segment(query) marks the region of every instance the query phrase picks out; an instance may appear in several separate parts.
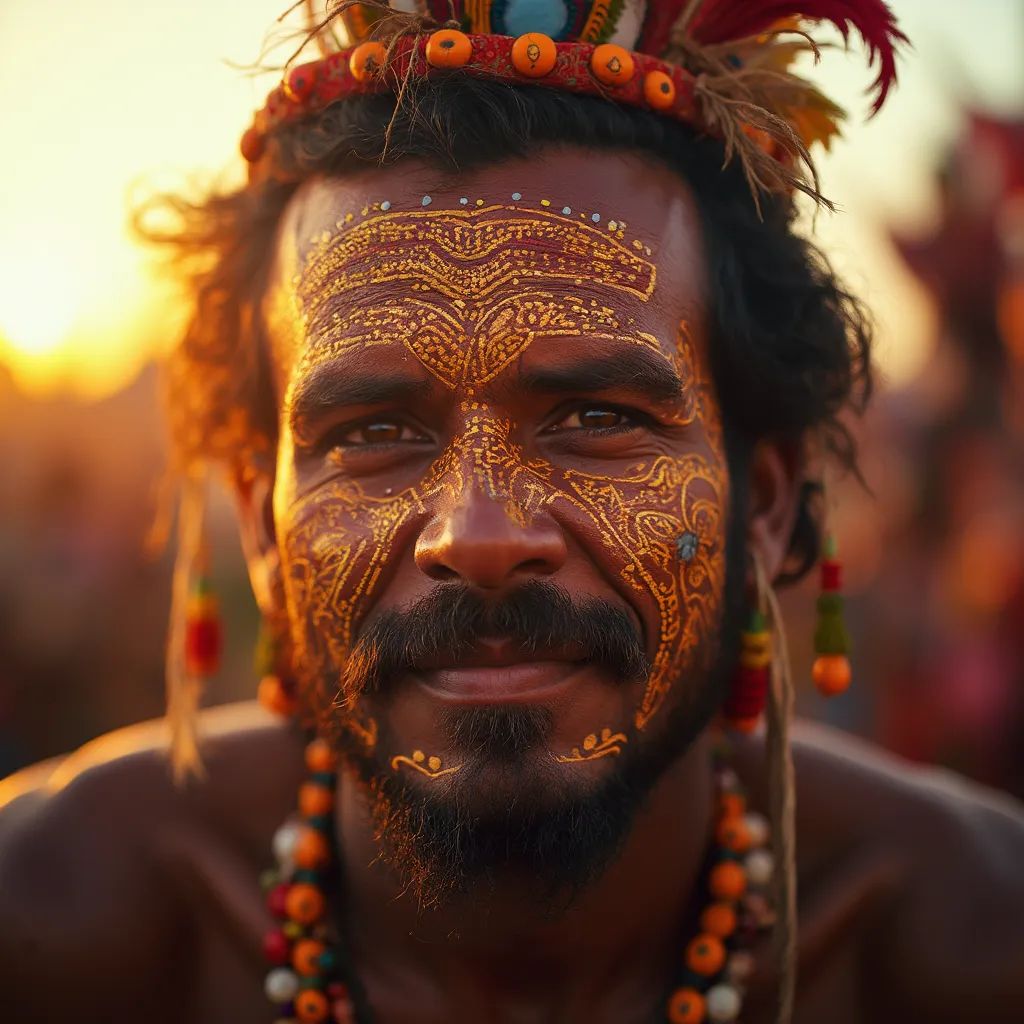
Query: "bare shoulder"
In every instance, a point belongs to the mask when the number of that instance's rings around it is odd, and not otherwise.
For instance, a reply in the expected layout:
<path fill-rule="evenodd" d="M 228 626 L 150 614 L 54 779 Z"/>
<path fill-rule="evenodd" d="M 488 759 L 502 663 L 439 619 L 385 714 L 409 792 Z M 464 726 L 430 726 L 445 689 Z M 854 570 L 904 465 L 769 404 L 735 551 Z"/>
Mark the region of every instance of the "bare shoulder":
<path fill-rule="evenodd" d="M 231 849 L 242 850 L 264 837 L 262 807 L 274 793 L 261 777 L 275 761 L 287 764 L 290 738 L 259 711 L 236 706 L 209 713 L 204 721 L 206 780 L 180 787 L 171 780 L 162 723 L 145 723 L 104 736 L 69 756 L 27 770 L 0 782 L 0 967 L 0 1019 L 41 1020 L 72 1010 L 80 1021 L 83 1007 L 106 1007 L 106 1019 L 118 1019 L 111 1007 L 142 996 L 134 987 L 152 989 L 155 966 L 189 926 L 189 904 L 173 872 L 179 848 L 194 836 L 210 836 Z M 53 986 L 54 964 L 60 964 L 61 985 Z"/>
<path fill-rule="evenodd" d="M 829 876 L 842 880 L 848 902 L 858 892 L 856 878 L 860 871 L 864 900 L 872 904 L 863 931 L 862 960 L 866 979 L 886 994 L 886 1013 L 896 1009 L 906 1019 L 934 1021 L 986 1020 L 996 1023 L 1024 1020 L 1024 806 L 1009 797 L 942 770 L 915 766 L 829 728 L 801 724 L 795 732 L 794 754 L 798 783 L 798 845 L 812 895 Z M 881 1011 L 871 1019 L 889 1019 Z"/>

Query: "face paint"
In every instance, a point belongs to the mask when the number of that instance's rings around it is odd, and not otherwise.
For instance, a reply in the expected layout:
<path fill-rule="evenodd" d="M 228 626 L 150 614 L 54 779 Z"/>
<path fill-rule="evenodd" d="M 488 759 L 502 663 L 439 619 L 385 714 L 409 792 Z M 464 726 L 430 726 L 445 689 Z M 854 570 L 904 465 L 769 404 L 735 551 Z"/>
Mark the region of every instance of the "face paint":
<path fill-rule="evenodd" d="M 607 727 L 601 730 L 600 737 L 595 734 L 590 734 L 584 739 L 582 747 L 573 747 L 569 755 L 559 755 L 555 757 L 558 763 L 574 763 L 595 760 L 608 756 L 618 756 L 621 752 L 622 748 L 628 741 L 626 735 L 620 732 L 612 733 L 611 729 Z"/>
<path fill-rule="evenodd" d="M 369 347 L 401 341 L 447 388 L 466 387 L 468 395 L 506 369 L 541 333 L 546 337 L 593 335 L 657 347 L 656 338 L 627 331 L 610 308 L 575 295 L 558 296 L 537 286 L 556 281 L 622 291 L 646 302 L 655 290 L 655 266 L 607 232 L 549 213 L 522 214 L 507 207 L 493 206 L 477 210 L 423 211 L 380 214 L 341 234 L 321 238 L 308 255 L 297 293 L 305 313 L 307 337 L 317 339 L 299 370 L 325 362 L 354 347 Z M 389 285 L 405 284 L 418 294 L 396 302 Z M 352 295 L 360 296 L 358 306 L 351 303 Z"/>
<path fill-rule="evenodd" d="M 342 678 L 343 724 L 364 742 L 376 739 L 376 723 L 360 716 L 359 693 L 346 688 L 344 671 L 359 618 L 371 604 L 400 537 L 410 537 L 439 503 L 453 508 L 472 487 L 502 506 L 511 520 L 524 526 L 544 512 L 566 523 L 584 523 L 600 544 L 602 567 L 611 568 L 624 586 L 655 605 L 658 613 L 652 671 L 634 712 L 633 726 L 642 731 L 660 709 L 674 682 L 692 670 L 718 623 L 724 578 L 725 511 L 728 506 L 728 485 L 720 421 L 710 381 L 699 371 L 696 351 L 684 323 L 669 354 L 656 339 L 598 297 L 610 289 L 645 304 L 653 294 L 657 272 L 640 245 L 626 246 L 619 235 L 553 213 L 493 206 L 472 210 L 434 210 L 380 214 L 317 242 L 307 256 L 296 289 L 310 343 L 298 361 L 293 381 L 355 349 L 401 345 L 458 399 L 461 426 L 419 481 L 381 497 L 367 492 L 359 481 L 341 474 L 292 502 L 281 528 L 288 603 L 297 655 L 311 679 Z M 673 418 L 674 427 L 696 426 L 700 443 L 681 455 L 655 454 L 616 472 L 588 473 L 525 454 L 513 423 L 484 401 L 480 389 L 514 367 L 536 338 L 590 337 L 645 347 L 670 364 L 685 386 Z M 564 764 L 617 755 L 627 737 L 606 727 L 556 760 Z M 417 751 L 392 758 L 393 769 L 408 768 L 433 779 L 457 770 Z M 687 535 L 689 559 L 679 560 L 678 537 Z"/>
<path fill-rule="evenodd" d="M 412 757 L 398 755 L 392 758 L 391 763 L 393 771 L 398 771 L 404 767 L 411 769 L 430 779 L 435 779 L 456 773 L 460 769 L 460 765 L 443 768 L 442 761 L 438 756 L 426 756 L 422 750 L 414 750 Z"/>

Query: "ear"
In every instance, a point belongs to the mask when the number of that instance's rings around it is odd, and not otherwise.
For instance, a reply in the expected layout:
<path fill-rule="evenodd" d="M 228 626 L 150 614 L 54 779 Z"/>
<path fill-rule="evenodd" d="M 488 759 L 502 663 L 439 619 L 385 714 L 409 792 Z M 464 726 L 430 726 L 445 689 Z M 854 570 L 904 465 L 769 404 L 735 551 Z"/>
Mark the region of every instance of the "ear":
<path fill-rule="evenodd" d="M 772 582 L 778 575 L 786 559 L 797 515 L 800 492 L 805 466 L 804 446 L 798 441 L 773 441 L 761 441 L 754 447 L 749 466 L 749 504 L 747 532 L 748 547 L 759 555 L 768 579 Z"/>
<path fill-rule="evenodd" d="M 273 495 L 275 478 L 273 468 L 259 460 L 259 464 L 249 464 L 235 471 L 234 488 L 241 543 L 248 568 L 252 589 L 258 606 L 265 619 L 272 622 L 284 612 L 284 602 L 280 558 L 273 515 Z"/>

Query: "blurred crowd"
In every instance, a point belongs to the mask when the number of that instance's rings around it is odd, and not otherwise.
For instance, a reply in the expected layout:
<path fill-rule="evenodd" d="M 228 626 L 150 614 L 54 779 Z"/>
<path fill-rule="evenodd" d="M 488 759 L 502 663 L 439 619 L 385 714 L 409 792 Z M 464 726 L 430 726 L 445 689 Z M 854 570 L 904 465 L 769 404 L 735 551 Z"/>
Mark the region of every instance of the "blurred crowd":
<path fill-rule="evenodd" d="M 854 689 L 827 708 L 802 684 L 801 709 L 860 733 L 909 758 L 946 765 L 1024 797 L 1024 123 L 968 114 L 963 133 L 937 169 L 942 215 L 930 235 L 891 241 L 936 304 L 940 329 L 925 371 L 906 389 L 882 392 L 858 431 L 867 488 L 846 480 L 837 503 L 837 527 L 846 566 L 856 679 Z M 161 714 L 163 706 L 163 645 L 168 610 L 171 552 L 148 543 L 159 509 L 163 448 L 155 370 L 149 368 L 130 387 L 99 403 L 22 396 L 0 367 L 0 715 L 0 777 L 24 764 L 68 750 L 111 728 Z M 209 695 L 209 702 L 246 698 L 256 689 L 251 657 L 257 622 L 225 495 L 212 515 L 213 576 L 224 608 L 228 645 L 224 668 Z M 808 680 L 815 583 L 813 578 L 785 597 L 797 679 Z"/>

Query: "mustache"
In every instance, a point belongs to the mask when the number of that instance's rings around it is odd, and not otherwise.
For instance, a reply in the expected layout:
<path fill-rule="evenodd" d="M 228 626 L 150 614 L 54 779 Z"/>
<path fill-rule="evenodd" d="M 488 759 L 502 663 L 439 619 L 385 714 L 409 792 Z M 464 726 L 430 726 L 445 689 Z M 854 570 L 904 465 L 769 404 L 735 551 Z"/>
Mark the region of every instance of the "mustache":
<path fill-rule="evenodd" d="M 498 600 L 484 598 L 479 592 L 463 584 L 442 584 L 405 609 L 389 609 L 368 625 L 356 643 L 341 674 L 339 697 L 346 705 L 362 694 L 382 691 L 390 681 L 413 670 L 416 665 L 444 656 L 455 660 L 473 650 L 485 638 L 511 639 L 529 654 L 569 645 L 585 660 L 606 671 L 614 679 L 625 684 L 641 680 L 650 674 L 650 664 L 639 629 L 624 609 L 597 597 L 575 602 L 565 590 L 545 580 L 530 580 Z"/>

